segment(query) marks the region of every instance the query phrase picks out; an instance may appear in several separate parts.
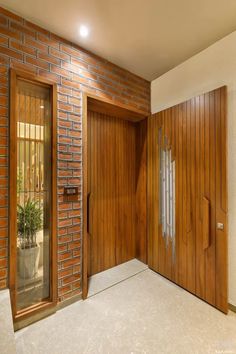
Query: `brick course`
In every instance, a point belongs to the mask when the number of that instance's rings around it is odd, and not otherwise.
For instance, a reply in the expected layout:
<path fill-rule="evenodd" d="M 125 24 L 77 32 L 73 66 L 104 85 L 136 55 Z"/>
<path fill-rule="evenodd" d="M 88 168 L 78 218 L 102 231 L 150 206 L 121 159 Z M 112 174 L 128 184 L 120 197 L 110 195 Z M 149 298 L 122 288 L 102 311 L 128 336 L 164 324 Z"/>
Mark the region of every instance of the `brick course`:
<path fill-rule="evenodd" d="M 82 143 L 81 121 L 82 106 L 82 92 L 88 92 L 101 97 L 110 99 L 115 103 L 121 103 L 140 110 L 148 114 L 150 110 L 150 83 L 143 79 L 105 60 L 94 55 L 46 30 L 39 27 L 0 7 L 0 188 L 0 289 L 7 287 L 8 283 L 8 178 L 8 165 L 9 149 L 8 145 L 9 123 L 9 67 L 13 68 L 28 71 L 54 81 L 58 84 L 58 178 L 57 182 L 58 190 L 58 299 L 59 302 L 81 293 L 81 269 L 82 211 L 81 207 L 82 161 L 81 149 Z M 63 186 L 73 184 L 79 186 L 80 194 L 78 202 L 63 202 Z"/>

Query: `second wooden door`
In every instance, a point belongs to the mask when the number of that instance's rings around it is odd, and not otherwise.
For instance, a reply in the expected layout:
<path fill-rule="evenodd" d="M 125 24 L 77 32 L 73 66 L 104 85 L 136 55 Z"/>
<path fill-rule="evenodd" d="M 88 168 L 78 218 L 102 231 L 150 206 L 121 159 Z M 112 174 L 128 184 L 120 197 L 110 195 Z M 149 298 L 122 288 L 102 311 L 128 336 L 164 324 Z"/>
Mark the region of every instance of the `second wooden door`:
<path fill-rule="evenodd" d="M 89 173 L 88 180 L 88 213 L 89 217 L 88 224 L 88 275 L 92 275 L 129 260 L 135 257 L 135 197 L 136 190 L 135 147 L 136 124 L 129 121 L 99 113 L 88 111 L 88 169 Z"/>
<path fill-rule="evenodd" d="M 226 86 L 195 98 L 154 115 L 149 119 L 148 134 L 148 245 L 148 263 L 151 268 L 193 293 L 224 312 L 228 310 L 227 295 L 227 200 L 226 153 Z"/>

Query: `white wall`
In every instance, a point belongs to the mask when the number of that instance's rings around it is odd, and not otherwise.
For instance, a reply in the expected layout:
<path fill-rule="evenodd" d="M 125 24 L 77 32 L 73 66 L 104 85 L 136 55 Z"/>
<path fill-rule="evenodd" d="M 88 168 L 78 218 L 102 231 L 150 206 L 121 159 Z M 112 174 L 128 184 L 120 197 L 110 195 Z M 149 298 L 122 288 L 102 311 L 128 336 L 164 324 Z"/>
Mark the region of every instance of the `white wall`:
<path fill-rule="evenodd" d="M 228 86 L 228 167 L 229 205 L 229 302 L 236 306 L 236 31 L 229 35 L 178 66 L 152 82 L 151 89 L 151 101 L 152 113 L 160 111 L 166 108 L 187 100 L 192 97 L 214 89 L 224 85 Z"/>

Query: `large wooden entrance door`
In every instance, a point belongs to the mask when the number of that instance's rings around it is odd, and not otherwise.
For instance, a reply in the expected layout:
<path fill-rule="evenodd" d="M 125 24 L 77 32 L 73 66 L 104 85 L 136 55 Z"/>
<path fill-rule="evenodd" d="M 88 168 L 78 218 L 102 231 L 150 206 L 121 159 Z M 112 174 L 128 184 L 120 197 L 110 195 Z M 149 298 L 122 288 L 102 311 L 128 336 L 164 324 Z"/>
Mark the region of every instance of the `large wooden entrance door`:
<path fill-rule="evenodd" d="M 153 115 L 149 120 L 148 131 L 148 255 L 148 266 L 206 301 L 224 312 L 228 310 L 227 287 L 227 187 L 226 164 L 226 86 L 194 98 L 188 101 Z"/>

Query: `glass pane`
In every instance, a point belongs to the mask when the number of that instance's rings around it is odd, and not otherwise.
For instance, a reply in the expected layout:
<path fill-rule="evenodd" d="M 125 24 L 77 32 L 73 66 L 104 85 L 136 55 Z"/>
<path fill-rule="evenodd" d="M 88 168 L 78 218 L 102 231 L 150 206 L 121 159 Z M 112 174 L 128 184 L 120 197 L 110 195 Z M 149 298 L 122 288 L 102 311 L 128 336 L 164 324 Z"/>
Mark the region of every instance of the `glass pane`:
<path fill-rule="evenodd" d="M 159 147 L 159 196 L 160 194 L 159 203 L 159 222 L 162 227 L 162 236 L 165 240 L 166 248 L 169 242 L 172 242 L 172 256 L 174 261 L 175 253 L 175 162 L 172 157 L 172 152 L 169 146 L 167 137 L 162 137 L 162 129 L 159 129 L 158 143 Z"/>
<path fill-rule="evenodd" d="M 22 80 L 18 80 L 17 85 L 17 302 L 16 306 L 18 311 L 38 303 L 50 297 L 50 271 L 49 267 L 50 245 L 50 227 L 51 171 L 51 157 L 50 148 L 51 144 L 50 89 L 39 85 L 30 83 Z"/>

